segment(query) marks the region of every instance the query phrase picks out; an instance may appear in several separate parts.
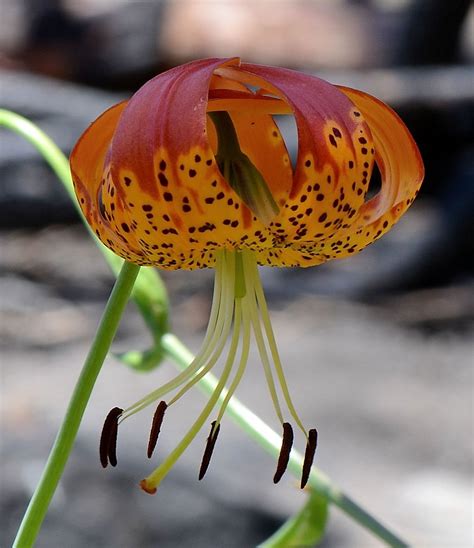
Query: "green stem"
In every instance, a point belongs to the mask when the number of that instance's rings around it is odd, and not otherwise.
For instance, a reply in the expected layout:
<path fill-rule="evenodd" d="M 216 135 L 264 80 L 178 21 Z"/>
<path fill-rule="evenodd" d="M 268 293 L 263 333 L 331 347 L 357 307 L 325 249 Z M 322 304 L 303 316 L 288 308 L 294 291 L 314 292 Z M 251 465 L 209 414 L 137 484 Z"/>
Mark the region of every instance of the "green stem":
<path fill-rule="evenodd" d="M 335 486 L 329 478 L 320 471 L 313 468 L 311 472 L 308 484 L 324 497 L 388 545 L 395 548 L 404 548 L 409 545 L 394 534 Z M 251 437 L 270 454 L 277 460 L 281 447 L 281 437 L 262 420 L 245 406 L 236 398 L 232 396 L 225 412 Z M 179 369 L 183 370 L 190 364 L 194 357 L 190 351 L 174 334 L 168 333 L 161 338 L 161 345 L 166 355 L 175 362 Z M 303 456 L 293 449 L 288 464 L 288 468 L 295 476 L 300 477 L 303 460 Z M 218 383 L 217 379 L 212 374 L 208 374 L 199 381 L 199 388 L 208 395 L 213 393 Z M 223 391 L 218 402 L 224 401 L 227 391 Z"/>
<path fill-rule="evenodd" d="M 33 546 L 49 505 L 73 447 L 82 418 L 98 375 L 113 339 L 123 312 L 127 303 L 140 267 L 131 263 L 125 262 L 120 272 L 107 304 L 92 345 L 77 382 L 64 418 L 38 485 L 27 509 L 14 542 L 14 548 L 28 548 Z"/>

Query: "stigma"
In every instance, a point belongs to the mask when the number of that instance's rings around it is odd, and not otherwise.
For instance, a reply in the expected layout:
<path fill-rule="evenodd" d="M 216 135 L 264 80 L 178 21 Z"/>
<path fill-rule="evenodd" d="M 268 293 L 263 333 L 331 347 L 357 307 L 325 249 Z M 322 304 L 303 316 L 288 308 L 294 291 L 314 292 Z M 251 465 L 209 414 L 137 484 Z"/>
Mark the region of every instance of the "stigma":
<path fill-rule="evenodd" d="M 171 452 L 139 485 L 145 492 L 153 494 L 182 454 L 214 414 L 198 474 L 199 481 L 203 479 L 209 467 L 227 405 L 238 387 L 247 366 L 251 339 L 255 340 L 272 402 L 283 432 L 281 449 L 273 481 L 278 484 L 286 469 L 289 461 L 294 438 L 293 424 L 301 431 L 306 441 L 306 449 L 301 478 L 301 488 L 306 487 L 315 453 L 317 441 L 317 432 L 314 428 L 307 430 L 298 415 L 292 400 L 275 340 L 254 252 L 250 250 L 232 250 L 222 249 L 217 252 L 213 299 L 207 331 L 200 350 L 188 368 L 160 387 L 125 409 L 116 407 L 111 410 L 105 421 L 100 443 L 100 459 L 103 467 L 117 465 L 116 448 L 118 428 L 120 423 L 151 405 L 155 406 L 147 448 L 147 457 L 152 459 L 165 416 L 172 413 L 172 409 L 186 393 L 221 361 L 225 362 L 219 380 L 207 403 L 176 447 Z M 225 344 L 230 340 L 228 351 Z"/>

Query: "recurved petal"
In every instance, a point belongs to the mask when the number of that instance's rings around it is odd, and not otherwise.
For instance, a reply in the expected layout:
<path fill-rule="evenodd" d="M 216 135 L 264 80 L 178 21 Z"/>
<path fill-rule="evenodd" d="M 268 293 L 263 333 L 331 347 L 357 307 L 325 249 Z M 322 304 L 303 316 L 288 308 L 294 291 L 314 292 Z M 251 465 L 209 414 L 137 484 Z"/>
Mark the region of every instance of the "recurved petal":
<path fill-rule="evenodd" d="M 116 127 L 121 114 L 126 105 L 125 101 L 108 109 L 91 124 L 82 135 L 76 144 L 70 155 L 70 166 L 77 196 L 82 209 L 88 221 L 90 222 L 102 178 L 105 165 L 105 159 Z"/>
<path fill-rule="evenodd" d="M 164 193 L 163 185 L 157 178 L 157 155 L 161 152 L 173 160 L 181 157 L 188 171 L 194 162 L 192 157 L 188 158 L 191 152 L 199 149 L 204 155 L 209 147 L 206 134 L 206 116 L 209 85 L 215 69 L 227 63 L 238 63 L 238 60 L 206 59 L 186 64 L 167 71 L 150 80 L 133 95 L 118 125 L 111 152 L 111 160 L 112 174 L 118 185 L 122 185 L 123 175 L 127 171 L 133 173 L 141 192 L 148 194 L 151 198 L 160 199 Z M 180 163 L 173 162 L 166 177 L 176 179 L 171 186 L 181 186 L 183 177 L 179 172 Z"/>
<path fill-rule="evenodd" d="M 240 146 L 242 150 L 261 173 L 269 188 L 276 203 L 281 207 L 287 200 L 292 187 L 292 181 L 293 175 L 289 155 L 284 140 L 278 127 L 270 113 L 279 108 L 288 110 L 288 106 L 281 100 L 270 100 L 271 105 L 265 104 L 269 102 L 251 92 L 240 82 L 219 76 L 214 76 L 212 80 L 208 111 L 213 111 L 217 102 L 221 108 L 229 112 L 238 136 Z M 217 141 L 214 128 L 210 125 L 209 137 L 213 150 L 217 150 Z"/>
<path fill-rule="evenodd" d="M 81 208 L 90 226 L 103 243 L 123 257 L 138 263 L 142 262 L 144 258 L 138 249 L 120 237 L 114 227 L 120 215 L 121 202 L 117 203 L 117 208 L 114 212 L 110 207 L 110 193 L 115 191 L 110 183 L 110 176 L 107 163 L 110 145 L 120 117 L 126 105 L 125 101 L 110 108 L 94 121 L 84 133 L 76 144 L 70 156 L 70 162 L 72 177 L 76 194 Z"/>
<path fill-rule="evenodd" d="M 392 227 L 406 211 L 417 195 L 424 176 L 424 166 L 417 146 L 406 126 L 394 111 L 381 101 L 363 92 L 341 86 L 341 90 L 352 101 L 361 112 L 368 123 L 374 140 L 376 161 L 382 177 L 381 191 L 362 206 L 353 225 L 347 229 L 338 231 L 330 240 L 326 241 L 324 252 L 332 258 L 341 258 L 359 251 L 380 237 Z"/>
<path fill-rule="evenodd" d="M 196 268 L 213 265 L 213 250 L 224 245 L 235 245 L 250 232 L 263 234 L 265 227 L 256 220 L 222 176 L 216 163 L 208 132 L 210 124 L 207 119 L 208 96 L 215 68 L 239 64 L 238 59 L 225 60 L 208 59 L 181 66 L 161 74 L 147 83 L 132 97 L 122 115 L 115 131 L 109 156 L 111 185 L 115 188 L 115 199 L 124 204 L 125 232 L 120 224 L 116 227 L 120 237 L 125 239 L 147 257 L 147 264 L 155 264 L 164 268 Z"/>
<path fill-rule="evenodd" d="M 352 223 L 359 207 L 363 204 L 372 168 L 374 150 L 370 131 L 363 117 L 353 104 L 337 87 L 317 78 L 285 69 L 242 64 L 240 68 L 229 67 L 218 71 L 229 77 L 239 78 L 248 85 L 259 87 L 261 95 L 280 98 L 290 106 L 295 118 L 298 134 L 298 156 L 291 191 L 279 218 L 275 219 L 273 228 L 279 240 L 287 242 L 327 237 L 343 226 L 347 227 Z"/>

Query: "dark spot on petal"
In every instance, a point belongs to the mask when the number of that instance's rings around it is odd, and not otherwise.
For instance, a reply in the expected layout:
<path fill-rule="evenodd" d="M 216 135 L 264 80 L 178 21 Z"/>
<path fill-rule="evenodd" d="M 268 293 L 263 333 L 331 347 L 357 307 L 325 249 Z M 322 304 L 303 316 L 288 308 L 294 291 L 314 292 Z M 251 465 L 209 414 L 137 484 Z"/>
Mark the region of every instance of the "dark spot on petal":
<path fill-rule="evenodd" d="M 168 180 L 164 174 L 165 173 L 160 172 L 158 175 L 158 179 L 159 179 L 161 185 L 165 187 L 168 186 Z"/>

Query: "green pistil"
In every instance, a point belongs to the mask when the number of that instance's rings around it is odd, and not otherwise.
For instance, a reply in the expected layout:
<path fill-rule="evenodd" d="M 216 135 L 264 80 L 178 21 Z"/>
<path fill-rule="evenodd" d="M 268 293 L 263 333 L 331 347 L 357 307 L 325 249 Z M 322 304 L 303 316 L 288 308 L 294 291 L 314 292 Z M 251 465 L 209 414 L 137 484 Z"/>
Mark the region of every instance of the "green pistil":
<path fill-rule="evenodd" d="M 262 175 L 243 151 L 241 150 L 237 134 L 230 115 L 224 111 L 208 113 L 215 126 L 218 137 L 218 148 L 216 156 L 217 164 L 222 174 L 231 187 L 249 208 L 264 224 L 268 225 L 279 212 L 279 208 L 274 199 L 269 188 Z"/>
<path fill-rule="evenodd" d="M 235 298 L 241 298 L 245 297 L 246 293 L 246 288 L 243 261 L 242 253 L 236 250 L 235 255 Z"/>

